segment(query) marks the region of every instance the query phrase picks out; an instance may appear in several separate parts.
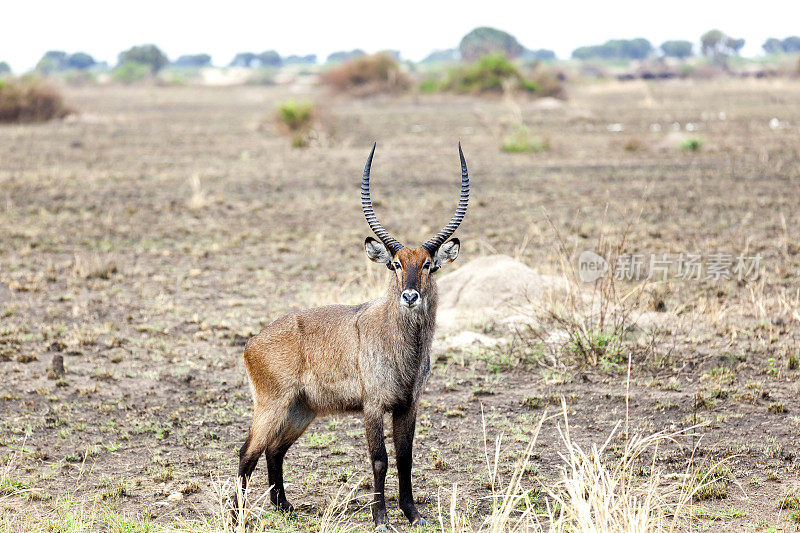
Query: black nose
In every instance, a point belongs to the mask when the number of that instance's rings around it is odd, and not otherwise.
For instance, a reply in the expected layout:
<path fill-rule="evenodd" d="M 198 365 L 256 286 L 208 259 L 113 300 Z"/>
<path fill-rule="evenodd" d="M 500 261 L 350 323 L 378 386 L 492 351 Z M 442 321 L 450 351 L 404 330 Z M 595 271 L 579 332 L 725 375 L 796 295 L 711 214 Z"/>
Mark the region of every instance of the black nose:
<path fill-rule="evenodd" d="M 404 291 L 402 294 L 403 301 L 408 305 L 411 306 L 415 305 L 419 299 L 419 295 L 417 291 Z"/>

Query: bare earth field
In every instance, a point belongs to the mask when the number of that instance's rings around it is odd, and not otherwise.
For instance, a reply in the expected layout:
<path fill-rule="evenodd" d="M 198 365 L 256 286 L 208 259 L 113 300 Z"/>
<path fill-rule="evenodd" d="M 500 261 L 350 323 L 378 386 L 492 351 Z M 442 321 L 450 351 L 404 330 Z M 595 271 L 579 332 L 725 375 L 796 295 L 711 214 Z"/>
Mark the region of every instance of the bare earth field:
<path fill-rule="evenodd" d="M 0 492 L 0 525 L 12 531 L 45 528 L 77 500 L 96 501 L 123 516 L 151 517 L 156 524 L 215 516 L 218 505 L 214 479 L 234 476 L 250 415 L 250 397 L 241 357 L 245 340 L 284 312 L 324 303 L 350 303 L 379 294 L 386 270 L 365 260 L 362 244 L 368 231 L 359 206 L 359 176 L 373 139 L 379 141 L 373 168 L 373 200 L 382 223 L 406 244 L 422 242 L 450 218 L 457 199 L 459 173 L 456 143 L 461 139 L 470 169 L 473 190 L 468 214 L 457 235 L 464 244 L 454 269 L 483 254 L 505 253 L 548 275 L 561 272 L 555 227 L 570 251 L 592 250 L 601 234 L 618 236 L 628 229 L 627 253 L 761 255 L 759 279 L 684 280 L 675 278 L 649 286 L 643 306 L 677 316 L 681 327 L 659 333 L 646 351 L 626 343 L 624 359 L 635 350 L 628 387 L 627 364 L 524 364 L 519 351 L 474 348 L 436 352 L 417 430 L 414 477 L 422 514 L 435 519 L 457 482 L 460 506 L 477 521 L 489 510 L 485 441 L 492 456 L 496 436 L 503 434 L 501 474 L 509 474 L 545 409 L 557 415 L 560 395 L 568 402 L 571 438 L 583 445 L 602 444 L 628 412 L 629 432 L 645 434 L 699 425 L 694 434 L 660 450 L 653 466 L 680 473 L 688 464 L 723 460 L 730 474 L 719 492 L 696 502 L 686 528 L 713 531 L 795 531 L 799 509 L 778 502 L 800 486 L 800 378 L 797 328 L 800 316 L 800 81 L 731 81 L 600 84 L 571 87 L 565 103 L 436 96 L 350 100 L 311 95 L 325 110 L 322 142 L 297 150 L 271 124 L 275 104 L 293 96 L 286 88 L 116 87 L 66 88 L 65 96 L 82 115 L 63 122 L 0 128 L 0 466 L 6 470 Z M 359 416 L 317 419 L 287 455 L 287 494 L 302 516 L 293 522 L 274 516 L 277 529 L 308 530 L 339 488 L 365 478 L 357 493 L 367 495 L 371 478 Z M 548 483 L 558 479 L 562 444 L 556 417 L 543 423 L 528 476 Z M 500 151 L 501 138 L 517 110 L 532 133 L 548 141 L 547 152 L 517 154 Z M 391 458 L 387 490 L 392 523 L 407 527 L 396 505 L 397 480 Z M 254 474 L 253 491 L 262 493 L 268 486 L 263 463 Z M 706 141 L 698 152 L 677 148 L 691 134 Z M 369 511 L 354 502 L 351 519 L 369 526 Z M 56 355 L 64 356 L 64 376 L 49 371 Z M 622 435 L 618 428 L 609 448 L 612 457 Z"/>

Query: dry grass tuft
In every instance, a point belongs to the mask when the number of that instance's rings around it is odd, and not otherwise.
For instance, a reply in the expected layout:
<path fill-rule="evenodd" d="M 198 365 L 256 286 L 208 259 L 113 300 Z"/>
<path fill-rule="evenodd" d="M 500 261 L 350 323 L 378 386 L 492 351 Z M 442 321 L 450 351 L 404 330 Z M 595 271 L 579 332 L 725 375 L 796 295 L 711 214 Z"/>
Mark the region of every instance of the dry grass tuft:
<path fill-rule="evenodd" d="M 76 277 L 84 279 L 109 279 L 118 272 L 118 267 L 115 260 L 111 257 L 95 253 L 93 254 L 76 254 L 72 266 L 72 272 Z"/>
<path fill-rule="evenodd" d="M 610 444 L 616 435 L 616 427 L 601 447 L 593 446 L 587 451 L 571 439 L 566 403 L 562 398 L 563 425 L 559 426 L 563 448 L 560 480 L 553 485 L 526 486 L 524 482 L 539 432 L 547 416 L 542 416 L 508 482 L 501 483 L 499 477 L 501 438 L 495 440 L 494 460 L 490 460 L 487 449 L 487 465 L 491 482 L 492 513 L 476 527 L 465 514 L 459 513 L 457 486 L 452 487 L 449 511 L 443 511 L 440 500 L 438 521 L 442 532 L 507 532 L 518 531 L 559 533 L 566 532 L 670 532 L 682 529 L 684 518 L 690 518 L 690 504 L 695 493 L 706 480 L 689 472 L 675 476 L 670 480 L 654 465 L 659 445 L 685 435 L 680 432 L 661 432 L 642 437 L 636 435 L 626 440 L 619 459 L 611 460 Z M 639 476 L 643 465 L 650 467 L 649 476 Z M 650 462 L 645 459 L 652 454 Z"/>
<path fill-rule="evenodd" d="M 387 93 L 393 94 L 405 91 L 410 87 L 410 81 L 407 75 L 401 71 L 399 64 L 392 56 L 383 53 L 361 57 L 350 60 L 332 68 L 323 73 L 321 78 L 324 84 L 337 92 L 350 94 L 354 96 L 366 96 Z"/>
<path fill-rule="evenodd" d="M 624 364 L 627 358 L 622 349 L 623 341 L 636 326 L 635 313 L 640 306 L 646 287 L 645 283 L 632 280 L 636 285 L 629 289 L 624 289 L 617 280 L 617 268 L 627 249 L 627 239 L 631 224 L 618 236 L 600 235 L 593 251 L 606 261 L 606 271 L 591 283 L 582 281 L 566 242 L 548 216 L 548 222 L 556 237 L 557 251 L 567 286 L 567 298 L 548 303 L 523 331 L 517 333 L 528 347 L 544 348 L 554 364 L 565 364 L 619 366 Z"/>
<path fill-rule="evenodd" d="M 60 93 L 56 88 L 34 79 L 10 80 L 0 79 L 0 123 L 26 123 L 41 122 L 64 117 L 74 112 L 72 109 L 66 106 Z"/>

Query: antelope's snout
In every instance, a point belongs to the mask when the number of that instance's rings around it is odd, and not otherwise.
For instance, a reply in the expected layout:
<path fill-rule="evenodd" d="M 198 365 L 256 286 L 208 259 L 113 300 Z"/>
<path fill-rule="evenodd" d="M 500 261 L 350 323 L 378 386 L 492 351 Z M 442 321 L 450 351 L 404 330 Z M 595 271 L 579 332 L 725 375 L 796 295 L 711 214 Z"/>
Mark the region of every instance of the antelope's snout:
<path fill-rule="evenodd" d="M 404 290 L 401 295 L 401 304 L 405 307 L 412 309 L 418 305 L 421 301 L 419 292 L 413 288 L 409 290 Z"/>

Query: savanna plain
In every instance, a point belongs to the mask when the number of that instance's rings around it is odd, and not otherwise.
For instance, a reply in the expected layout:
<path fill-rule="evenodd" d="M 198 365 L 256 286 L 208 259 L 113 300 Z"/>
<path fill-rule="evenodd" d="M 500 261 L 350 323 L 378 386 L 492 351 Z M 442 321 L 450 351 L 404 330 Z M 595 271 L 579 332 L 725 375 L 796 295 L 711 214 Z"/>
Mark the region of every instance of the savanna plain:
<path fill-rule="evenodd" d="M 634 313 L 662 314 L 670 319 L 581 334 L 554 309 L 567 305 L 555 299 L 536 319 L 540 331 L 562 331 L 566 340 L 558 350 L 543 346 L 532 328 L 511 330 L 494 318 L 464 328 L 506 340 L 503 344 L 459 346 L 438 342 L 417 426 L 414 485 L 421 512 L 439 530 L 480 529 L 506 499 L 508 516 L 547 525 L 570 500 L 564 483 L 585 460 L 570 455 L 595 446 L 612 474 L 621 459 L 630 459 L 615 490 L 666 498 L 689 479 L 697 481 L 678 510 L 662 507 L 661 526 L 677 530 L 794 531 L 800 522 L 800 369 L 797 330 L 800 317 L 800 81 L 723 79 L 584 83 L 568 88 L 566 100 L 428 95 L 350 99 L 310 93 L 320 112 L 309 147 L 295 149 L 273 124 L 276 105 L 294 96 L 287 87 L 92 86 L 64 88 L 65 98 L 80 114 L 57 122 L 0 126 L 0 529 L 7 531 L 223 531 L 222 497 L 230 487 L 249 422 L 251 401 L 241 355 L 245 340 L 283 313 L 325 303 L 352 303 L 381 294 L 388 271 L 365 260 L 362 244 L 369 232 L 360 210 L 360 174 L 373 140 L 378 143 L 372 174 L 374 206 L 384 225 L 404 243 L 422 243 L 450 218 L 458 197 L 458 140 L 469 163 L 472 188 L 469 211 L 459 230 L 462 252 L 450 272 L 483 255 L 506 254 L 545 275 L 566 276 L 583 250 L 613 250 L 626 254 L 728 254 L 760 257 L 759 276 L 620 280 L 613 290 Z M 318 418 L 286 456 L 286 489 L 300 516 L 290 521 L 258 498 L 268 489 L 263 460 L 251 482 L 252 528 L 270 531 L 369 529 L 370 472 L 359 415 Z M 539 140 L 540 149 L 518 154 L 500 149 L 507 133 L 521 125 Z M 391 458 L 386 490 L 391 522 L 399 529 L 409 528 L 396 507 L 397 480 Z M 670 436 L 635 458 L 625 451 L 632 439 L 655 434 Z"/>

